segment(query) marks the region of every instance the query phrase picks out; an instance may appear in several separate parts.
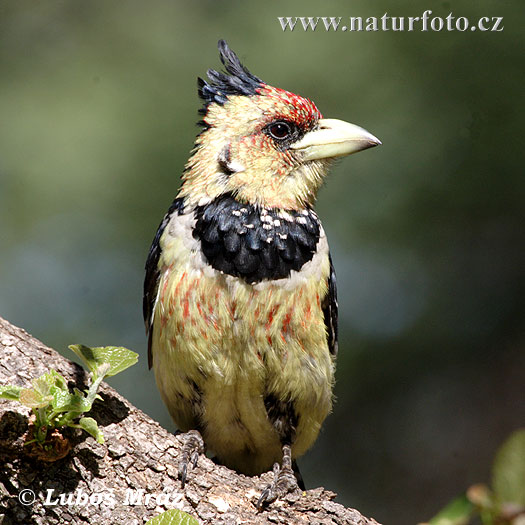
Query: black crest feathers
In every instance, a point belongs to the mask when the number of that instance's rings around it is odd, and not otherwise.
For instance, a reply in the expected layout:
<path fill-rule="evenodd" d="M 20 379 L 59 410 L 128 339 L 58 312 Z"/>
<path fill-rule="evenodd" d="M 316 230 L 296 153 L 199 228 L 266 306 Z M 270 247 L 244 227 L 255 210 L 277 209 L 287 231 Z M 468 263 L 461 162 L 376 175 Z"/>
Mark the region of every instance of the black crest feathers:
<path fill-rule="evenodd" d="M 200 110 L 200 114 L 206 114 L 208 105 L 214 102 L 222 106 L 226 101 L 228 96 L 233 95 L 243 95 L 248 96 L 256 94 L 256 90 L 263 84 L 262 80 L 251 73 L 248 70 L 240 61 L 236 54 L 232 51 L 224 40 L 219 40 L 218 45 L 221 61 L 225 67 L 226 73 L 211 69 L 207 71 L 208 82 L 198 77 L 198 91 L 199 95 L 205 102 L 204 108 Z"/>

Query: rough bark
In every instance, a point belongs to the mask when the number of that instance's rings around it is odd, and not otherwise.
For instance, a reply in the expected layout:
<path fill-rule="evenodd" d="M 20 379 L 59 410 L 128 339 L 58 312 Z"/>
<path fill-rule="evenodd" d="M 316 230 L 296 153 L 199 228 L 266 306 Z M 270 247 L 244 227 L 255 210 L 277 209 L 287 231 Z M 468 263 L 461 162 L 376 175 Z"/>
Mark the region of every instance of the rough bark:
<path fill-rule="evenodd" d="M 240 475 L 201 456 L 184 490 L 177 478 L 177 463 L 181 445 L 178 438 L 164 429 L 104 383 L 101 392 L 104 402 L 96 401 L 91 415 L 98 421 L 105 437 L 105 444 L 99 444 L 85 432 L 71 429 L 72 451 L 64 458 L 51 464 L 29 457 L 23 445 L 30 410 L 15 402 L 0 399 L 0 524 L 53 524 L 57 523 L 138 524 L 170 508 L 179 508 L 194 516 L 202 523 L 225 524 L 249 523 L 262 524 L 294 523 L 378 525 L 375 520 L 363 517 L 359 512 L 334 502 L 335 494 L 320 488 L 304 492 L 298 491 L 258 512 L 254 505 L 261 491 L 271 481 L 272 473 L 250 478 Z M 30 380 L 53 368 L 63 375 L 74 386 L 83 389 L 86 385 L 87 375 L 81 367 L 68 360 L 21 329 L 0 318 L 0 384 L 30 385 Z M 58 500 L 61 493 L 72 499 L 71 504 L 45 504 Z M 35 497 L 33 504 L 23 505 L 19 498 L 30 500 L 32 493 Z M 135 505 L 126 504 L 130 496 L 138 498 Z"/>

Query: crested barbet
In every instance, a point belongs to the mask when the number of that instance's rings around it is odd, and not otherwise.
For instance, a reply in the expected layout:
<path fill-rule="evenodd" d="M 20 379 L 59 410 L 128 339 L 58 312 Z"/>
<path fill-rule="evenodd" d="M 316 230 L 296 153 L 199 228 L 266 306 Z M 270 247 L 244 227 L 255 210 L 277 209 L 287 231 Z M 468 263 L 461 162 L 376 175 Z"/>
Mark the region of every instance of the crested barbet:
<path fill-rule="evenodd" d="M 206 445 L 220 463 L 248 475 L 257 475 L 274 468 L 274 481 L 260 494 L 259 508 L 298 487 L 304 488 L 295 460 L 313 446 L 323 422 L 331 410 L 337 342 L 337 315 L 336 282 L 325 231 L 312 206 L 332 160 L 380 144 L 379 140 L 360 127 L 340 120 L 324 119 L 313 101 L 267 84 L 247 70 L 224 41 L 219 41 L 220 57 L 226 72 L 208 70 L 208 81 L 198 78 L 199 94 L 204 103 L 200 132 L 184 172 L 182 186 L 158 229 L 147 258 L 143 308 L 148 338 L 149 365 L 153 367 L 160 394 L 178 428 L 186 434 L 178 471 L 184 485 L 189 464 L 194 464 Z"/>

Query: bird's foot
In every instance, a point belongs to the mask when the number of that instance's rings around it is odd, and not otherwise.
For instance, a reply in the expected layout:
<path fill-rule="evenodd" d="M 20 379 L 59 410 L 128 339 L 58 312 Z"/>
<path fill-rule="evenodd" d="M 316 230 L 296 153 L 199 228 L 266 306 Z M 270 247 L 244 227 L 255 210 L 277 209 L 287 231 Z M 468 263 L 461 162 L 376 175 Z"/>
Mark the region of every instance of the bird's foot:
<path fill-rule="evenodd" d="M 273 469 L 274 475 L 274 481 L 264 489 L 256 505 L 259 510 L 263 509 L 267 505 L 291 492 L 292 492 L 298 488 L 298 482 L 292 467 L 291 450 L 290 445 L 283 445 L 283 457 L 282 466 L 275 462 Z"/>
<path fill-rule="evenodd" d="M 184 488 L 187 478 L 188 465 L 192 465 L 192 469 L 196 467 L 199 455 L 205 453 L 205 444 L 203 438 L 198 430 L 190 430 L 182 435 L 184 438 L 184 442 L 181 453 L 179 464 L 178 476 L 181 481 L 182 488 Z"/>

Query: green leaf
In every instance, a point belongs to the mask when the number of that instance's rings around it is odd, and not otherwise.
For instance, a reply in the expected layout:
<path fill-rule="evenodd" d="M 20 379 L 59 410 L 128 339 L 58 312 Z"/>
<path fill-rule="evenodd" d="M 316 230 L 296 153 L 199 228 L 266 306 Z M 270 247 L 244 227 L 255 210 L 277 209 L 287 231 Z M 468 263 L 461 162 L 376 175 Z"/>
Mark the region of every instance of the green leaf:
<path fill-rule="evenodd" d="M 492 478 L 494 491 L 498 500 L 507 503 L 514 503 L 520 505 L 525 506 L 525 429 L 514 431 L 497 452 L 493 466 L 493 473 Z"/>
<path fill-rule="evenodd" d="M 61 389 L 56 387 L 52 387 L 50 393 L 53 397 L 52 404 L 53 410 L 61 411 L 68 410 L 67 406 L 68 407 L 71 401 L 72 395 L 69 391 Z"/>
<path fill-rule="evenodd" d="M 53 395 L 53 403 L 52 401 L 53 410 L 60 412 L 71 411 L 81 413 L 89 411 L 92 405 L 85 397 L 83 394 L 76 390 L 74 394 L 68 391 L 65 391 L 55 387 L 52 387 L 51 392 Z"/>
<path fill-rule="evenodd" d="M 101 383 L 105 376 L 105 372 L 108 370 L 110 365 L 108 363 L 104 363 L 98 367 L 99 375 L 95 375 L 95 379 L 90 386 L 87 392 L 87 395 L 85 399 L 87 403 L 89 403 L 90 409 L 95 399 L 102 399 L 97 393 L 99 387 Z"/>
<path fill-rule="evenodd" d="M 65 379 L 59 373 L 52 369 L 49 372 L 45 373 L 39 377 L 32 380 L 32 384 L 35 391 L 44 397 L 50 395 L 51 395 L 51 388 L 58 388 L 63 390 L 67 390 L 67 383 Z"/>
<path fill-rule="evenodd" d="M 0 398 L 16 401 L 20 400 L 19 399 L 22 388 L 14 385 L 0 385 Z"/>
<path fill-rule="evenodd" d="M 199 525 L 198 520 L 187 513 L 177 509 L 171 509 L 147 521 L 145 525 Z"/>
<path fill-rule="evenodd" d="M 137 362 L 138 358 L 138 354 L 123 347 L 116 347 L 112 346 L 91 348 L 80 344 L 68 346 L 83 362 L 88 369 L 95 375 L 97 375 L 97 370 L 99 366 L 105 363 L 109 363 L 110 367 L 103 377 L 111 377 L 131 366 Z"/>
<path fill-rule="evenodd" d="M 467 525 L 475 509 L 474 505 L 469 501 L 466 495 L 461 496 L 456 498 L 448 504 L 433 518 L 429 521 L 429 525 Z"/>
<path fill-rule="evenodd" d="M 28 407 L 33 409 L 42 408 L 49 406 L 52 401 L 53 397 L 50 395 L 44 396 L 39 392 L 33 389 L 24 388 L 20 390 L 19 400 L 22 404 Z"/>
<path fill-rule="evenodd" d="M 67 390 L 67 382 L 64 377 L 53 369 L 52 369 L 46 374 L 43 375 L 47 377 L 47 381 L 52 385 L 53 385 L 58 388 L 63 390 Z"/>
<path fill-rule="evenodd" d="M 89 417 L 84 417 L 79 420 L 78 426 L 86 431 L 96 439 L 98 443 L 104 443 L 104 438 L 102 433 L 99 428 L 97 422 L 93 418 Z"/>
<path fill-rule="evenodd" d="M 51 387 L 54 383 L 54 379 L 50 378 L 48 373 L 41 376 L 33 379 L 32 382 L 33 388 L 35 393 L 41 397 L 45 397 L 49 395 L 49 391 Z"/>

